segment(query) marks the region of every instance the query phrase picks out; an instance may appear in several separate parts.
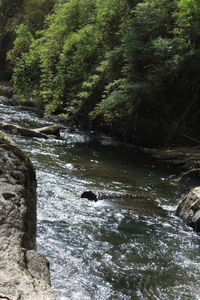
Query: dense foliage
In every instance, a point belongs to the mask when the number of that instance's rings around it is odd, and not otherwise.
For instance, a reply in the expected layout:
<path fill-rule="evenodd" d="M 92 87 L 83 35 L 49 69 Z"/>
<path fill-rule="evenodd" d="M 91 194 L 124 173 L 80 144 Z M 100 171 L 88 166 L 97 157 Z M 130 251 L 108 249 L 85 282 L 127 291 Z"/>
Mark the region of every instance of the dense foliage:
<path fill-rule="evenodd" d="M 199 0 L 146 0 L 142 1 L 132 0 L 50 0 L 18 0 L 23 7 L 20 18 L 15 18 L 15 40 L 6 57 L 13 67 L 13 81 L 16 89 L 21 98 L 41 102 L 45 108 L 45 114 L 61 114 L 69 120 L 90 128 L 94 127 L 118 136 L 125 141 L 129 141 L 139 144 L 153 145 L 168 144 L 186 135 L 196 137 L 200 134 L 199 123 L 200 105 L 198 100 L 200 75 L 200 9 Z"/>
<path fill-rule="evenodd" d="M 20 17 L 21 15 L 20 13 L 24 0 L 15 0 L 17 1 L 9 0 L 0 0 L 0 71 L 1 69 L 0 75 L 0 79 L 8 78 L 7 77 L 10 70 L 7 69 L 9 69 L 8 64 L 6 67 L 6 54 L 8 50 L 12 47 L 12 42 L 14 38 L 14 29 L 21 21 Z"/>

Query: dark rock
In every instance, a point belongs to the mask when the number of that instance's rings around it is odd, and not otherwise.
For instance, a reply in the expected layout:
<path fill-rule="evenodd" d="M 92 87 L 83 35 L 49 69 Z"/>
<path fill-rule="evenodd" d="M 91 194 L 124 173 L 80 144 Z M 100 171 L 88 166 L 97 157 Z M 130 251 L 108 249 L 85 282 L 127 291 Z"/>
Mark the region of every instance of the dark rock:
<path fill-rule="evenodd" d="M 98 201 L 97 196 L 94 192 L 90 191 L 86 191 L 81 194 L 81 198 L 85 198 L 91 201 L 93 201 L 97 202 Z"/>
<path fill-rule="evenodd" d="M 195 187 L 197 188 L 194 188 L 183 198 L 178 206 L 176 211 L 176 215 L 180 217 L 188 226 L 192 227 L 195 231 L 200 232 L 200 187 Z"/>

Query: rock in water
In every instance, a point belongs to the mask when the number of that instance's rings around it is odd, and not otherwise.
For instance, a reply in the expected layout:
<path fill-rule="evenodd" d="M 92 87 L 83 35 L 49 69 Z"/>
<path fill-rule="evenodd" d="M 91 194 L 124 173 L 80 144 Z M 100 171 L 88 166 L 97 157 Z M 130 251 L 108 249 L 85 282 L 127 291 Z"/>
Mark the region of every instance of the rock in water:
<path fill-rule="evenodd" d="M 0 210 L 1 208 L 0 220 L 0 298 L 14 300 L 55 300 L 51 288 L 48 265 L 48 263 L 44 256 L 40 254 L 36 251 L 36 182 L 35 171 L 29 158 L 11 142 L 0 133 Z"/>
<path fill-rule="evenodd" d="M 197 188 L 193 188 L 182 200 L 178 206 L 176 211 L 176 215 L 180 217 L 187 225 L 192 227 L 195 231 L 200 232 L 200 187 L 195 187 Z"/>
<path fill-rule="evenodd" d="M 90 191 L 86 191 L 81 194 L 81 198 L 85 198 L 91 201 L 93 201 L 97 202 L 98 201 L 97 196 L 94 192 Z"/>

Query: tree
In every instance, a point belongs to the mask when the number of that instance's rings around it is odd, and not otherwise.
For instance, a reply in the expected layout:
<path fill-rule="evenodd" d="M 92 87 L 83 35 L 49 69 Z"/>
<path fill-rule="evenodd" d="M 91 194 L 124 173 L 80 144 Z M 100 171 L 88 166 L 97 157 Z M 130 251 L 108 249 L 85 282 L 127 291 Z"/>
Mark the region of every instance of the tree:
<path fill-rule="evenodd" d="M 12 45 L 14 38 L 14 28 L 17 22 L 20 22 L 21 17 L 20 13 L 24 2 L 24 0 L 18 0 L 14 1 L 10 0 L 1 0 L 0 3 L 0 71 L 1 69 L 0 75 L 0 79 L 6 78 L 11 76 L 11 71 L 9 67 L 6 63 L 6 56 L 7 52 L 12 46 Z"/>
<path fill-rule="evenodd" d="M 197 0 L 145 0 L 141 1 L 119 0 L 25 0 L 22 15 L 17 19 L 16 36 L 13 47 L 7 55 L 13 65 L 13 81 L 20 97 L 24 99 L 36 99 L 42 102 L 47 114 L 55 113 L 64 115 L 70 120 L 91 128 L 100 129 L 116 135 L 126 141 L 149 145 L 161 144 L 171 141 L 182 134 L 193 132 L 198 134 L 199 130 L 198 118 L 200 109 L 197 99 L 199 93 L 200 47 L 200 8 Z"/>

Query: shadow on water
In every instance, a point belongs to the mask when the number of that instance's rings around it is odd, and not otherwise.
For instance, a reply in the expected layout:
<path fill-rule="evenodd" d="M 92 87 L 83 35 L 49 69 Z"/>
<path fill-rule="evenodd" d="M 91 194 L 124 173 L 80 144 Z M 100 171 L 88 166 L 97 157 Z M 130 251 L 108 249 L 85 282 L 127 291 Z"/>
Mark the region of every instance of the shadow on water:
<path fill-rule="evenodd" d="M 38 189 L 38 249 L 47 256 L 51 263 L 52 284 L 58 300 L 80 300 L 179 299 L 199 299 L 200 293 L 199 269 L 200 265 L 199 247 L 200 237 L 173 215 L 179 199 L 183 193 L 197 182 L 189 180 L 182 185 L 175 183 L 173 179 L 177 176 L 177 170 L 157 163 L 133 149 L 125 149 L 110 138 L 76 130 L 72 131 L 67 128 L 62 131 L 63 140 L 44 140 L 15 137 L 21 148 L 29 153 L 37 171 Z M 14 122 L 29 126 L 46 126 L 46 121 L 42 119 L 34 112 L 4 106 L 0 104 L 0 118 L 8 122 Z M 79 197 L 84 190 L 119 192 L 136 195 L 136 199 L 110 197 L 97 202 L 90 202 Z"/>

